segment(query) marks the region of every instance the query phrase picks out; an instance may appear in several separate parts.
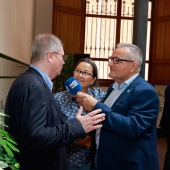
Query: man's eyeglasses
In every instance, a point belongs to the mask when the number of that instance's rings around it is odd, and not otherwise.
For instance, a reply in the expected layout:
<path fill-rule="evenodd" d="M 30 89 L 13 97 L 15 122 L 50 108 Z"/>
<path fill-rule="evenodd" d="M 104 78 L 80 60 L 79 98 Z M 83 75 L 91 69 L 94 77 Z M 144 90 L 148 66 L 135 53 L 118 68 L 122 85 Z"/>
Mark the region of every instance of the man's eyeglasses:
<path fill-rule="evenodd" d="M 66 60 L 68 56 L 64 54 L 64 55 L 53 51 L 54 53 L 62 56 L 64 61 Z"/>
<path fill-rule="evenodd" d="M 115 64 L 117 64 L 121 61 L 130 62 L 135 62 L 132 60 L 128 60 L 117 57 L 108 57 L 108 62 L 112 62 L 111 61 Z"/>
<path fill-rule="evenodd" d="M 74 70 L 74 73 L 77 74 L 81 74 L 82 72 L 82 75 L 87 77 L 88 76 L 93 76 L 93 75 L 85 71 L 82 71 L 78 69 Z"/>

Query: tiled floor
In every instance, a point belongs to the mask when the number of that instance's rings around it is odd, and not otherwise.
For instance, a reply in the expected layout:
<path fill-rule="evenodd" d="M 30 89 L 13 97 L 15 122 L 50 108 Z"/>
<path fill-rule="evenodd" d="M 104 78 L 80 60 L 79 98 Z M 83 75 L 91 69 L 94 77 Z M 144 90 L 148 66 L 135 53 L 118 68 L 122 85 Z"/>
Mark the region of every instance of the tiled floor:
<path fill-rule="evenodd" d="M 158 150 L 159 160 L 160 170 L 163 170 L 164 159 L 166 151 L 166 148 L 167 146 L 165 138 L 161 137 L 159 137 L 158 139 L 157 137 L 157 142 Z"/>

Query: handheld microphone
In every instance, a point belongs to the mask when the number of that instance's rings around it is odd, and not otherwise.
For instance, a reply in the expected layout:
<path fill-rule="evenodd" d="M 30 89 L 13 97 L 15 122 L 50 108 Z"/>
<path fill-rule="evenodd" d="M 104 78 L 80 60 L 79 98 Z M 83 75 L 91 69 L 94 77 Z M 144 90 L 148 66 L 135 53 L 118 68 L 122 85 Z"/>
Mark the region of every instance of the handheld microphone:
<path fill-rule="evenodd" d="M 82 86 L 78 80 L 76 78 L 72 77 L 70 78 L 64 82 L 64 84 L 66 88 L 67 91 L 72 95 L 76 95 L 77 93 L 78 92 L 82 90 Z"/>

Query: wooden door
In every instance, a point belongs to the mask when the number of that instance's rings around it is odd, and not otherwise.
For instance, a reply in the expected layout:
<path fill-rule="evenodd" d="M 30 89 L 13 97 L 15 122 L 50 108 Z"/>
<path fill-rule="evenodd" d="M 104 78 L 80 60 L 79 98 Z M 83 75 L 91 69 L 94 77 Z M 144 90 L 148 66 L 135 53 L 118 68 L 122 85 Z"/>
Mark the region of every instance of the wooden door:
<path fill-rule="evenodd" d="M 162 85 L 160 84 L 165 85 L 169 82 L 170 82 L 170 1 L 168 0 L 156 0 L 155 7 L 154 20 L 153 31 L 153 35 L 151 47 L 151 63 L 149 81 L 150 82 L 153 84 Z"/>
<path fill-rule="evenodd" d="M 84 38 L 85 20 L 84 18 L 86 1 L 84 0 L 54 0 L 53 9 L 53 34 L 54 34 L 60 38 L 63 42 L 64 43 L 64 47 L 65 53 L 69 54 L 82 53 L 84 52 Z"/>

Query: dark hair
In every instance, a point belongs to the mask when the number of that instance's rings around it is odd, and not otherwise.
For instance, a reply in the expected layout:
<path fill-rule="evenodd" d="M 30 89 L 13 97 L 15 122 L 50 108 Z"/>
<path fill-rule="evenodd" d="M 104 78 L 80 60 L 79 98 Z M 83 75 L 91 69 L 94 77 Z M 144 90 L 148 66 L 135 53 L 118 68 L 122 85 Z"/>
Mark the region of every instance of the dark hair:
<path fill-rule="evenodd" d="M 74 71 L 79 63 L 84 62 L 90 64 L 92 66 L 93 76 L 94 77 L 96 77 L 96 79 L 92 85 L 91 84 L 91 88 L 97 87 L 98 85 L 98 71 L 97 66 L 94 61 L 89 58 L 84 58 L 80 60 L 75 64 L 73 71 Z"/>

